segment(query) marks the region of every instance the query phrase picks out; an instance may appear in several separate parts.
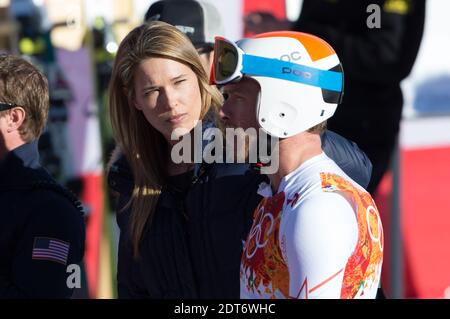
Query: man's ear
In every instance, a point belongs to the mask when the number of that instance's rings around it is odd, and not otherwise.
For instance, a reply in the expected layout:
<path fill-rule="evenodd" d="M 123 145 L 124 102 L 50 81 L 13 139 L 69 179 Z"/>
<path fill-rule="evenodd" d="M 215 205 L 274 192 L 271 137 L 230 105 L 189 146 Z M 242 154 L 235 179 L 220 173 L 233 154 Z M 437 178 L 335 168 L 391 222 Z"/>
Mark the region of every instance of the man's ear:
<path fill-rule="evenodd" d="M 19 106 L 20 107 L 15 107 L 9 111 L 7 117 L 9 118 L 7 119 L 8 125 L 7 130 L 8 132 L 12 132 L 19 129 L 24 121 L 26 117 L 26 113 L 24 109 L 23 108 Z"/>

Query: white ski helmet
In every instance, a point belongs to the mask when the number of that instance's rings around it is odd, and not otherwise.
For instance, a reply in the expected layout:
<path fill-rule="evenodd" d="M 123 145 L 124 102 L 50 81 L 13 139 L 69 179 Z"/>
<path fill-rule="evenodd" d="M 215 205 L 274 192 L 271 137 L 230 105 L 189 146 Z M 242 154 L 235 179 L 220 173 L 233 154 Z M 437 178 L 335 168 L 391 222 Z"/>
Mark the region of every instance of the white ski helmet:
<path fill-rule="evenodd" d="M 243 39 L 235 43 L 221 37 L 216 37 L 213 69 L 211 73 L 211 82 L 218 85 L 222 85 L 239 81 L 244 76 L 256 80 L 260 86 L 260 96 L 256 111 L 257 122 L 267 134 L 281 138 L 286 138 L 307 130 L 331 117 L 334 113 L 343 96 L 343 71 L 338 56 L 330 45 L 323 40 L 313 35 L 299 32 L 286 31 L 261 33 L 253 37 Z"/>

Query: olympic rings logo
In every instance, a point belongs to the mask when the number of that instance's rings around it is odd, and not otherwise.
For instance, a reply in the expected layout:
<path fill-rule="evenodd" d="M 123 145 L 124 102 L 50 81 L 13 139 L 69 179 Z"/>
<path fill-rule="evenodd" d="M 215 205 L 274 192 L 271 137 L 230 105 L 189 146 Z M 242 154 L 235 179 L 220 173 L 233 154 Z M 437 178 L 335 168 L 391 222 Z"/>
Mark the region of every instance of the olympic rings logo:
<path fill-rule="evenodd" d="M 258 249 L 266 246 L 269 240 L 269 236 L 272 232 L 274 224 L 274 219 L 271 213 L 265 213 L 264 208 L 265 207 L 261 207 L 258 212 L 259 220 L 252 228 L 249 235 L 248 240 L 245 251 L 248 259 L 252 258 L 256 253 Z M 270 223 L 263 235 L 263 238 L 261 238 L 262 231 L 262 226 L 266 220 Z M 250 245 L 254 240 L 255 244 L 252 251 L 247 251 Z M 260 242 L 265 238 L 266 238 L 264 242 Z"/>
<path fill-rule="evenodd" d="M 366 221 L 368 226 L 368 230 L 370 237 L 373 241 L 378 243 L 381 253 L 383 250 L 383 230 L 382 226 L 381 219 L 376 208 L 372 206 L 368 206 L 366 210 Z M 375 215 L 376 219 L 377 227 L 377 236 L 374 235 L 372 231 L 370 220 L 370 215 Z"/>

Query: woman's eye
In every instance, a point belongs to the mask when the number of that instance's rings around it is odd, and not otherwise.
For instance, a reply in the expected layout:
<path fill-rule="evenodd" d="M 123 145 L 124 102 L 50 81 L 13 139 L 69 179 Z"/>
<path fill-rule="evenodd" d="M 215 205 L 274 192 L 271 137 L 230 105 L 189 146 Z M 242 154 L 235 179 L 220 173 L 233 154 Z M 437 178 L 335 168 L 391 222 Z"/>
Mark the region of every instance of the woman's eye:
<path fill-rule="evenodd" d="M 145 92 L 144 94 L 145 96 L 149 96 L 158 92 L 158 90 L 154 89 L 156 90 L 150 90 Z"/>
<path fill-rule="evenodd" d="M 186 81 L 185 79 L 182 79 L 175 82 L 176 86 L 177 85 L 182 83 Z"/>

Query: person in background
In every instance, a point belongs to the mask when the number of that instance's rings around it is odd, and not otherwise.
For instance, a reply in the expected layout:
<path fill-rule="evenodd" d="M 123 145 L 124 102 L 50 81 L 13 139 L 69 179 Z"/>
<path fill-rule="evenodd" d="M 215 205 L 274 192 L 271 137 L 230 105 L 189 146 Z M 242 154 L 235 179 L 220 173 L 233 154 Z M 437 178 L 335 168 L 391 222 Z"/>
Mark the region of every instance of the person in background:
<path fill-rule="evenodd" d="M 82 278 L 68 278 L 76 267 L 67 272 L 69 266 L 81 263 L 84 254 L 85 228 L 82 209 L 77 199 L 53 179 L 45 169 L 40 166 L 37 144 L 46 124 L 49 107 L 48 87 L 47 80 L 38 69 L 20 57 L 3 54 L 0 58 L 0 206 L 0 265 L 0 298 L 14 299 L 19 298 L 69 298 Z"/>
<path fill-rule="evenodd" d="M 292 23 L 288 20 L 283 20 L 279 19 L 269 12 L 265 11 L 254 11 L 247 14 L 244 18 L 244 33 L 245 37 L 249 37 L 256 34 L 274 31 L 279 30 L 287 30 L 291 28 Z"/>
<path fill-rule="evenodd" d="M 202 62 L 208 74 L 211 66 L 213 54 L 214 40 L 215 36 L 224 35 L 224 29 L 220 14 L 214 5 L 205 1 L 193 0 L 175 0 L 167 1 L 164 0 L 155 2 L 151 5 L 145 15 L 144 19 L 146 22 L 155 21 L 163 21 L 173 25 L 188 36 L 200 56 Z"/>

